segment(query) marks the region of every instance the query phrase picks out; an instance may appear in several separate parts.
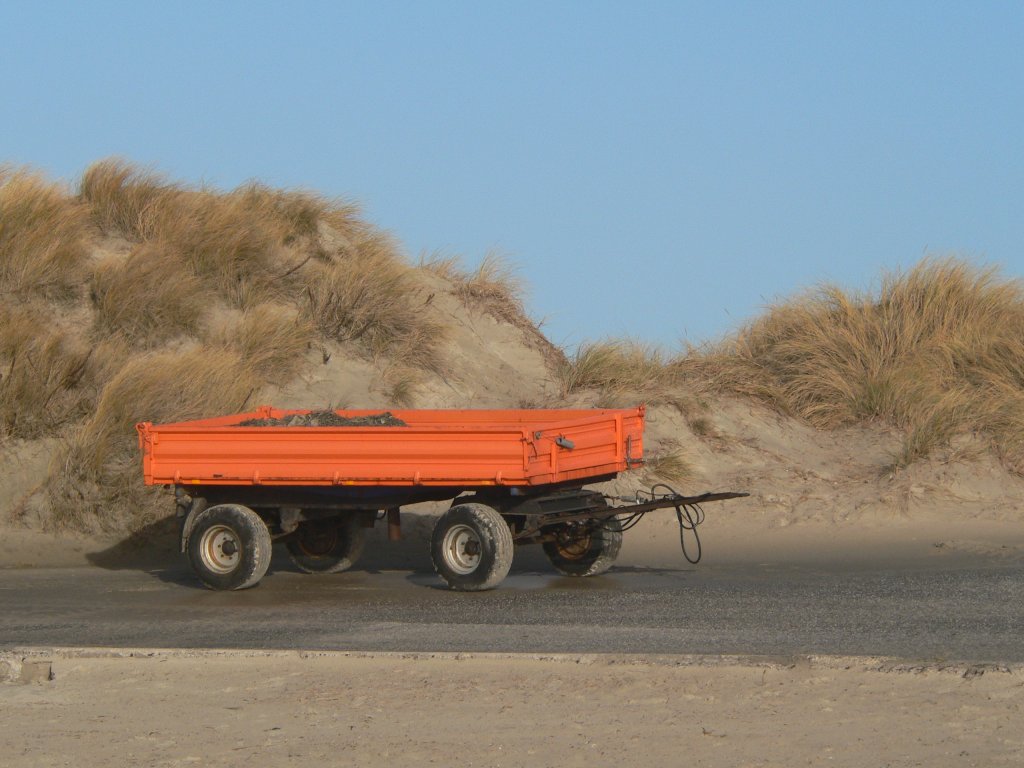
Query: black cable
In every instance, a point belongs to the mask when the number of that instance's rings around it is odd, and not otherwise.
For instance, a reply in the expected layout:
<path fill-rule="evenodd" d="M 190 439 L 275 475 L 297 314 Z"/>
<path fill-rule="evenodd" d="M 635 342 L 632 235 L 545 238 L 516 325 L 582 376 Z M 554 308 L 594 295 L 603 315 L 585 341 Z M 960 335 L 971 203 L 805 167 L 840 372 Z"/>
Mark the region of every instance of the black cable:
<path fill-rule="evenodd" d="M 702 554 L 702 547 L 697 529 L 698 526 L 704 522 L 705 514 L 699 504 L 682 504 L 675 507 L 680 533 L 680 543 L 685 559 L 692 564 L 696 564 L 700 561 Z M 696 544 L 696 556 L 691 558 L 687 548 L 685 534 L 687 530 L 692 531 Z M 668 491 L 666 495 L 679 496 L 678 492 L 666 484 L 660 483 L 651 487 L 651 495 L 655 495 L 659 488 Z"/>
<path fill-rule="evenodd" d="M 679 527 L 681 549 L 686 560 L 692 564 L 697 564 L 702 556 L 702 546 L 697 529 L 705 520 L 705 512 L 699 504 L 680 504 L 675 506 L 676 514 Z M 637 490 L 635 496 L 635 503 L 639 504 L 665 498 L 679 497 L 681 495 L 672 487 L 663 483 L 654 484 L 649 490 Z M 615 518 L 619 525 L 622 532 L 627 531 L 636 526 L 648 512 L 644 511 L 630 514 L 624 518 L 619 516 Z M 692 531 L 696 544 L 696 557 L 691 557 L 687 547 L 685 535 L 686 531 Z M 622 501 L 632 501 L 627 497 L 623 497 Z M 662 494 L 658 494 L 659 489 L 663 490 Z"/>
<path fill-rule="evenodd" d="M 682 551 L 686 560 L 692 564 L 697 564 L 702 556 L 702 547 L 697 528 L 704 520 L 704 513 L 701 507 L 696 504 L 690 505 L 684 504 L 675 507 L 677 518 L 680 528 L 680 542 Z M 696 543 L 696 556 L 691 558 L 686 546 L 685 533 L 688 530 L 692 532 Z"/>
<path fill-rule="evenodd" d="M 623 532 L 627 531 L 636 526 L 646 513 L 645 512 L 641 512 L 630 515 L 624 519 L 620 518 L 616 518 L 619 523 L 621 531 Z"/>

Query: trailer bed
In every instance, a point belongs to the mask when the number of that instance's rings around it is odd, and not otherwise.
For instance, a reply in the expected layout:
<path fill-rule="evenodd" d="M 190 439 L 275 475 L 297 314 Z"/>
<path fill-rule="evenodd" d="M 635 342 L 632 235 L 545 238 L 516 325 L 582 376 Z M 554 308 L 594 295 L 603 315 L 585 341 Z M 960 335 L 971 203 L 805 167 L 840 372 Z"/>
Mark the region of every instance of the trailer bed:
<path fill-rule="evenodd" d="M 237 426 L 243 422 L 260 419 L 283 420 L 290 416 L 309 414 L 309 410 L 283 410 L 264 405 L 253 412 L 179 423 L 156 425 L 146 422 L 137 425 L 145 483 L 185 486 L 278 486 L 391 487 L 523 488 L 596 482 L 643 463 L 644 409 L 452 410 L 395 410 L 390 412 L 407 426 Z M 344 419 L 379 415 L 379 410 L 335 410 Z"/>

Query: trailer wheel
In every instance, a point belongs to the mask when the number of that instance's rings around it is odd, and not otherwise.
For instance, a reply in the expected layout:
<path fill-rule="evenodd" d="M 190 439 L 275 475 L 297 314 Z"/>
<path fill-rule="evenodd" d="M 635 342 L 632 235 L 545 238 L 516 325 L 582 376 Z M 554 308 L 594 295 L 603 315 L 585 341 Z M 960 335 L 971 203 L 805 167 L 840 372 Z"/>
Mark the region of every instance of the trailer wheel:
<path fill-rule="evenodd" d="M 239 590 L 255 586 L 265 574 L 270 564 L 272 546 L 270 533 L 264 521 L 252 510 L 242 505 L 224 504 L 207 508 L 195 518 L 188 540 L 188 553 L 193 569 L 205 586 L 217 590 Z"/>
<path fill-rule="evenodd" d="M 301 570 L 307 573 L 339 573 L 350 569 L 361 555 L 366 539 L 366 530 L 354 514 L 343 518 L 302 522 L 293 536 L 287 540 L 286 545 L 291 560 Z"/>
<path fill-rule="evenodd" d="M 575 526 L 567 525 L 556 531 L 556 536 L 554 540 L 544 542 L 543 549 L 557 571 L 567 576 L 582 577 L 599 575 L 610 569 L 619 554 L 623 538 L 622 527 L 616 518 L 612 517 L 602 521 L 592 521 L 588 524 Z"/>
<path fill-rule="evenodd" d="M 476 503 L 467 503 L 450 508 L 437 522 L 432 533 L 431 552 L 434 568 L 451 589 L 462 591 L 480 591 L 494 588 L 507 576 L 512 563 L 514 547 L 510 528 L 500 514 L 490 507 Z"/>

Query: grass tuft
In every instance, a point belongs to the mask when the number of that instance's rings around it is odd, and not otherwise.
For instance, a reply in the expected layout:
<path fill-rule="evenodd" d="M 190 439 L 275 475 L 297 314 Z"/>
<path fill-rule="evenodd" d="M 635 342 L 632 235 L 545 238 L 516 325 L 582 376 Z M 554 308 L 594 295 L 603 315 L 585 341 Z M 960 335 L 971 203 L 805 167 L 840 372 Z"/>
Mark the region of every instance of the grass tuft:
<path fill-rule="evenodd" d="M 404 408 L 413 408 L 415 405 L 418 389 L 423 383 L 423 373 L 419 370 L 400 365 L 396 365 L 386 369 L 383 373 L 385 392 L 389 403 Z"/>
<path fill-rule="evenodd" d="M 436 256 L 430 259 L 421 259 L 420 267 L 449 281 L 453 286 L 453 293 L 469 307 L 482 311 L 499 320 L 519 326 L 527 319 L 523 302 L 524 285 L 511 264 L 496 252 L 487 253 L 475 270 L 465 270 L 456 257 L 444 257 Z"/>
<path fill-rule="evenodd" d="M 238 199 L 241 210 L 261 212 L 267 220 L 274 221 L 283 233 L 286 244 L 301 238 L 315 238 L 319 232 L 320 223 L 333 214 L 333 209 L 337 204 L 315 193 L 303 190 L 285 190 L 275 189 L 258 182 L 251 182 L 238 188 L 234 194 Z M 344 210 L 349 210 L 348 206 L 343 206 Z M 353 212 L 359 210 L 352 207 Z"/>
<path fill-rule="evenodd" d="M 132 241 L 141 241 L 156 236 L 151 230 L 152 214 L 180 194 L 181 190 L 153 170 L 139 168 L 120 158 L 110 158 L 93 164 L 83 173 L 78 189 L 79 198 L 88 205 L 96 224 L 104 231 L 119 234 Z"/>
<path fill-rule="evenodd" d="M 688 428 L 698 437 L 709 437 L 715 434 L 713 422 L 707 416 L 699 415 L 695 415 L 687 419 Z"/>
<path fill-rule="evenodd" d="M 692 463 L 683 449 L 674 441 L 665 441 L 652 455 L 646 458 L 644 466 L 644 476 L 650 481 L 658 480 L 663 482 L 683 485 L 693 480 L 696 476 L 696 472 Z"/>
<path fill-rule="evenodd" d="M 351 341 L 362 345 L 373 358 L 388 357 L 402 361 L 407 365 L 437 372 L 443 371 L 441 346 L 445 336 L 443 327 L 431 319 L 425 311 L 425 302 L 413 278 L 410 268 L 393 258 L 388 251 L 362 254 L 359 258 L 310 266 L 311 278 L 306 288 L 308 299 L 306 310 L 310 321 L 326 338 L 342 342 Z"/>
<path fill-rule="evenodd" d="M 314 341 L 314 328 L 292 305 L 268 304 L 257 305 L 222 323 L 211 334 L 211 342 L 225 349 L 236 352 L 247 369 L 264 381 L 284 385 L 300 372 L 305 363 L 305 358 Z"/>
<path fill-rule="evenodd" d="M 36 296 L 66 301 L 78 295 L 88 251 L 88 238 L 91 232 L 87 210 L 70 197 L 61 185 L 51 183 L 40 175 L 29 171 L 0 168 L 0 293 L 6 300 Z"/>
<path fill-rule="evenodd" d="M 48 322 L 48 311 L 42 307 L 17 305 L 0 308 L 0 384 L 0 438 L 33 438 L 52 433 L 87 413 L 94 393 L 92 385 L 96 368 L 92 350 L 84 343 L 63 329 Z"/>
<path fill-rule="evenodd" d="M 94 309 L 94 334 L 100 338 L 118 333 L 139 348 L 153 347 L 179 336 L 196 336 L 210 297 L 199 278 L 180 264 L 172 247 L 156 242 L 148 242 L 136 246 L 127 257 L 110 257 L 94 265 L 90 283 L 90 295 Z"/>
<path fill-rule="evenodd" d="M 195 347 L 181 351 L 168 351 L 136 356 L 125 365 L 106 386 L 93 414 L 83 428 L 82 435 L 88 444 L 95 446 L 94 459 L 88 468 L 96 469 L 109 457 L 111 444 L 119 439 L 134 438 L 134 424 L 143 420 L 158 422 L 201 418 L 241 411 L 262 387 L 262 382 L 253 369 L 245 364 L 242 355 L 222 348 Z"/>
<path fill-rule="evenodd" d="M 610 340 L 584 344 L 556 370 L 557 380 L 563 397 L 585 390 L 596 390 L 601 400 L 609 402 L 626 398 L 641 398 L 652 404 L 665 401 L 673 384 L 673 372 L 660 348 L 633 341 Z"/>
<path fill-rule="evenodd" d="M 565 355 L 542 334 L 538 325 L 527 314 L 523 300 L 525 285 L 507 259 L 497 253 L 489 252 L 475 270 L 466 270 L 457 257 L 437 255 L 421 258 L 419 268 L 444 279 L 452 285 L 451 292 L 467 307 L 514 326 L 522 332 L 527 341 L 541 352 L 551 370 L 556 370 L 567 362 Z"/>

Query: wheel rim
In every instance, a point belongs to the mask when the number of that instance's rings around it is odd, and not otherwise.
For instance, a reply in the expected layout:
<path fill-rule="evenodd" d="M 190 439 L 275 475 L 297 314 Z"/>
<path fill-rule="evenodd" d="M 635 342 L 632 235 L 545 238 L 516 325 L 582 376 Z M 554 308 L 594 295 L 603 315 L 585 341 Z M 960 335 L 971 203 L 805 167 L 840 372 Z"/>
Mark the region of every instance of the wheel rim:
<path fill-rule="evenodd" d="M 297 540 L 299 547 L 305 555 L 312 557 L 328 557 L 338 545 L 339 533 L 337 525 L 319 525 L 306 523 L 301 530 Z"/>
<path fill-rule="evenodd" d="M 220 574 L 226 574 L 232 572 L 239 564 L 241 557 L 241 541 L 233 529 L 222 525 L 214 525 L 203 533 L 200 544 L 200 553 L 203 564 L 209 571 Z"/>
<path fill-rule="evenodd" d="M 592 539 L 590 534 L 584 534 L 582 535 L 565 533 L 567 534 L 559 534 L 555 542 L 555 545 L 559 555 L 565 559 L 570 560 L 576 560 L 581 559 L 587 555 L 591 548 Z"/>
<path fill-rule="evenodd" d="M 459 524 L 453 526 L 446 532 L 442 546 L 442 553 L 449 568 L 457 574 L 466 575 L 474 572 L 480 564 L 481 558 L 481 541 L 476 531 L 470 526 Z"/>

